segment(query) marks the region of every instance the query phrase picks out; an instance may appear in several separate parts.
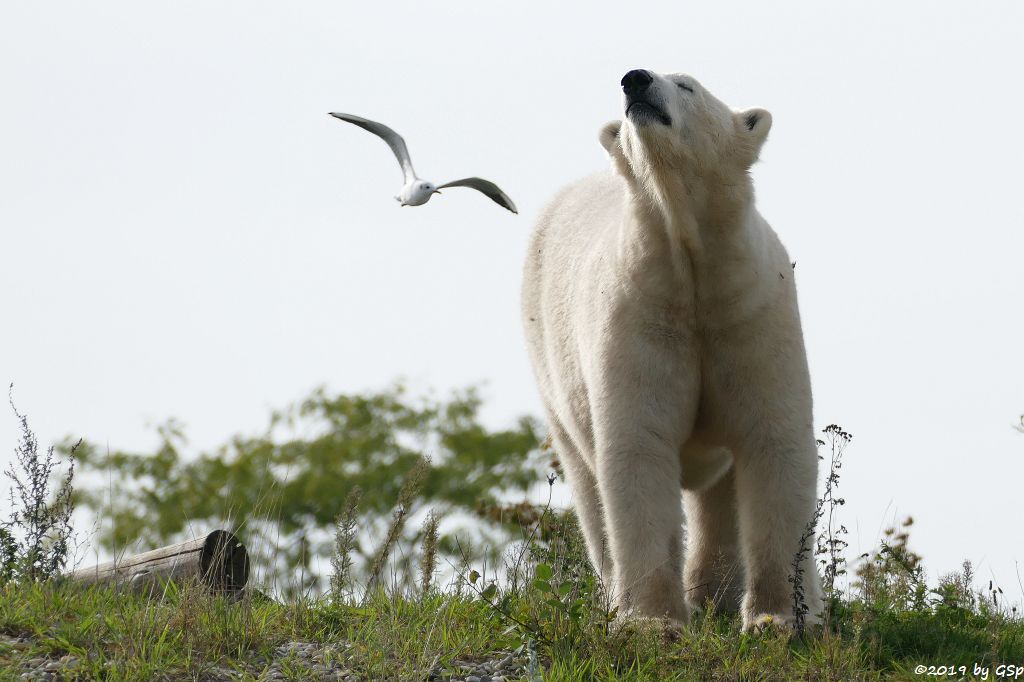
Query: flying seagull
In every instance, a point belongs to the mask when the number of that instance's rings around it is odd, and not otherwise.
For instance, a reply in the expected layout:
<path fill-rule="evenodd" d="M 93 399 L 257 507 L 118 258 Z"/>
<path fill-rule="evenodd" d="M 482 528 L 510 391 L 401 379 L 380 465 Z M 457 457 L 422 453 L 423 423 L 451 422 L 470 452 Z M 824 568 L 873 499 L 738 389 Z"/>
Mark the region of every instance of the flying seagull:
<path fill-rule="evenodd" d="M 399 194 L 395 199 L 403 206 L 417 206 L 425 204 L 431 197 L 441 189 L 452 187 L 468 187 L 478 190 L 498 204 L 514 213 L 518 212 L 512 200 L 494 183 L 478 177 L 471 177 L 453 181 L 437 186 L 416 176 L 405 141 L 400 135 L 386 125 L 357 116 L 348 114 L 331 112 L 331 116 L 358 126 L 376 135 L 385 141 L 391 149 L 401 165 L 404 177 L 404 184 Z"/>

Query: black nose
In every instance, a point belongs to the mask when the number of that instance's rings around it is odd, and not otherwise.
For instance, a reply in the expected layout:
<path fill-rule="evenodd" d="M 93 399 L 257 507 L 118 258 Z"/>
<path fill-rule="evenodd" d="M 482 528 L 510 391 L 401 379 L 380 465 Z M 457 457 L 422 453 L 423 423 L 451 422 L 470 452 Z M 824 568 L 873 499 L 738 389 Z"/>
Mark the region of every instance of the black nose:
<path fill-rule="evenodd" d="M 629 96 L 638 95 L 644 92 L 653 81 L 652 75 L 646 70 L 635 69 L 626 73 L 621 82 L 624 93 Z"/>

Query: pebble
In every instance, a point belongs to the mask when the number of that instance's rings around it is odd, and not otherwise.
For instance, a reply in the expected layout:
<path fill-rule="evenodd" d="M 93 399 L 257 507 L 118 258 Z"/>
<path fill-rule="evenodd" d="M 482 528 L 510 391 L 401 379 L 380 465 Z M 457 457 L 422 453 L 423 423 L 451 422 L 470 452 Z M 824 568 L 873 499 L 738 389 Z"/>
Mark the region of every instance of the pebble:
<path fill-rule="evenodd" d="M 221 665 L 206 670 L 204 679 L 232 681 L 247 677 L 266 682 L 293 679 L 297 673 L 309 681 L 362 682 L 367 678 L 352 667 L 354 663 L 358 664 L 359 658 L 351 653 L 352 645 L 346 642 L 326 643 L 291 641 L 277 646 L 270 657 L 255 656 L 248 661 L 238 663 L 236 667 Z M 497 652 L 488 660 L 475 661 L 455 658 L 445 665 L 440 664 L 440 655 L 436 657 L 425 679 L 438 682 L 503 682 L 524 677 L 528 668 L 528 660 L 526 656 L 517 657 L 507 650 Z M 74 670 L 80 663 L 80 658 L 70 653 L 58 658 L 38 656 L 20 661 L 21 672 L 17 679 L 29 682 L 52 682 L 59 679 L 75 679 Z M 14 647 L 31 645 L 31 641 L 4 637 L 3 642 Z"/>

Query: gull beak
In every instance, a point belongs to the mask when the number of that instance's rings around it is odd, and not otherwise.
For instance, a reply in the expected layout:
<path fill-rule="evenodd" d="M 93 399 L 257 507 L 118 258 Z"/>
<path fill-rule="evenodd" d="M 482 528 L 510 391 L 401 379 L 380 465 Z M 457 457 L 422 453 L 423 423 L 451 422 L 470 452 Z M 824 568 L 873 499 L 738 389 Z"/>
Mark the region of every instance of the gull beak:
<path fill-rule="evenodd" d="M 435 189 L 432 193 L 433 194 L 441 194 L 440 190 Z"/>

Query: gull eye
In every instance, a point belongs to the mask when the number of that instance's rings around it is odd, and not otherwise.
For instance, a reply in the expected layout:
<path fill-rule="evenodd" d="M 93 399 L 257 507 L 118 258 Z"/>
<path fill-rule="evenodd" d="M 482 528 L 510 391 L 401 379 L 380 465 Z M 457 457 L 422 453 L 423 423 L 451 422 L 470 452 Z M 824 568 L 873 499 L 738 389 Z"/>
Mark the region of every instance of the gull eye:
<path fill-rule="evenodd" d="M 678 87 L 682 89 L 692 93 L 694 92 L 693 88 L 683 83 L 677 83 Z"/>

